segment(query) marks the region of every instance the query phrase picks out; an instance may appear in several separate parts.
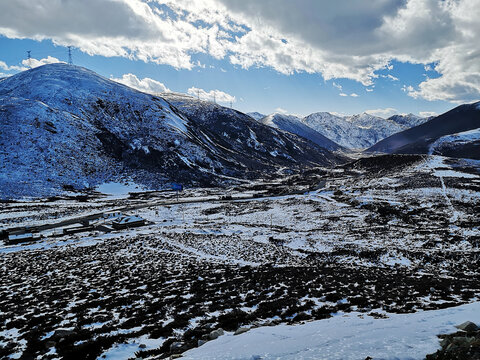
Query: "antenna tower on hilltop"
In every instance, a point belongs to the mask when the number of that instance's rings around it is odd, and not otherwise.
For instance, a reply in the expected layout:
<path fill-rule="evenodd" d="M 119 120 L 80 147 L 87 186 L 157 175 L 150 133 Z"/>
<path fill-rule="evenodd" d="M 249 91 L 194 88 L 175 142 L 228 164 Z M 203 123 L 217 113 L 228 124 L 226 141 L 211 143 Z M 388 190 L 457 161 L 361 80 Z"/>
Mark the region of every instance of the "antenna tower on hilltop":
<path fill-rule="evenodd" d="M 29 68 L 31 68 L 31 51 L 29 51 L 31 50 L 27 51 L 27 63 Z"/>
<path fill-rule="evenodd" d="M 68 46 L 68 63 L 69 65 L 73 65 L 72 53 L 71 48 L 72 50 L 72 46 Z"/>

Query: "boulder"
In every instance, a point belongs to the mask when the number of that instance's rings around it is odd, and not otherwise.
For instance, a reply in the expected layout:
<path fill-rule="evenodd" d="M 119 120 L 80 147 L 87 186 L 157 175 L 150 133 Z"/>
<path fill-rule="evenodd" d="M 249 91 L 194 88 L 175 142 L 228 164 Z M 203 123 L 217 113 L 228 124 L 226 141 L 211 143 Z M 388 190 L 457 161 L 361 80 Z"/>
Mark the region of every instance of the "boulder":
<path fill-rule="evenodd" d="M 209 333 L 208 338 L 210 340 L 214 340 L 218 338 L 220 336 L 224 335 L 224 330 L 220 328 L 219 329 L 213 330 L 213 331 Z"/>
<path fill-rule="evenodd" d="M 245 327 L 241 327 L 237 329 L 234 333 L 234 335 L 239 335 L 244 333 L 250 330 L 250 329 Z"/>
<path fill-rule="evenodd" d="M 468 321 L 465 322 L 459 325 L 455 326 L 458 329 L 468 332 L 476 331 L 480 329 L 478 327 L 475 323 Z"/>
<path fill-rule="evenodd" d="M 180 350 L 182 347 L 184 345 L 180 342 L 173 342 L 170 346 L 170 352 L 174 352 Z"/>
<path fill-rule="evenodd" d="M 206 343 L 208 341 L 200 339 L 197 341 L 197 346 L 199 347 Z"/>
<path fill-rule="evenodd" d="M 60 330 L 56 330 L 53 335 L 52 338 L 62 338 L 70 336 L 76 334 L 75 331 L 66 329 L 58 329 Z"/>

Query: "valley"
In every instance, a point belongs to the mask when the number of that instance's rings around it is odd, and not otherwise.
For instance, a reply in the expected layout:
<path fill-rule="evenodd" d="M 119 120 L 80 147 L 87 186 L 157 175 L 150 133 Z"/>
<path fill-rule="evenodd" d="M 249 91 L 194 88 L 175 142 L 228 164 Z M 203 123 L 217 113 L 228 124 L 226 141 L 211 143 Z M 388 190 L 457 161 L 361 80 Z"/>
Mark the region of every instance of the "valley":
<path fill-rule="evenodd" d="M 4 202 L 0 214 L 2 227 L 33 225 L 128 207 L 126 214 L 140 216 L 150 222 L 146 226 L 104 233 L 96 231 L 43 239 L 35 242 L 1 246 L 0 251 L 1 277 L 0 292 L 2 356 L 52 358 L 83 356 L 87 358 L 164 358 L 198 346 L 216 337 L 218 328 L 231 332 L 281 324 L 296 324 L 339 316 L 351 312 L 378 319 L 395 314 L 447 308 L 475 301 L 480 294 L 478 267 L 480 260 L 479 214 L 480 166 L 478 162 L 423 155 L 386 155 L 359 159 L 333 168 L 317 168 L 273 182 L 257 182 L 234 186 L 228 189 L 192 189 L 183 191 L 177 201 L 174 193 L 139 192 L 120 196 L 105 196 L 92 192 L 81 199 L 55 198 Z"/>

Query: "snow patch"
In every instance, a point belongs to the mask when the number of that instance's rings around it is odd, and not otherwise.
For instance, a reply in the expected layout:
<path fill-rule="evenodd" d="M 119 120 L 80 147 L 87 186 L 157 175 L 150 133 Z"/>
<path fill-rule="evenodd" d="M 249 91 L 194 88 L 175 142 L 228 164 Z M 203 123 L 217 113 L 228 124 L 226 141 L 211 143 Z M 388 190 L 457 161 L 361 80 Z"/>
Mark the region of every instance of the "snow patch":
<path fill-rule="evenodd" d="M 467 321 L 480 322 L 480 302 L 452 308 L 406 314 L 389 314 L 387 319 L 375 319 L 365 314 L 353 313 L 299 325 L 280 325 L 273 327 L 261 327 L 237 336 L 230 333 L 184 354 L 184 358 L 189 360 L 210 359 L 250 359 L 256 356 L 262 359 L 333 359 L 354 360 L 363 359 L 368 356 L 381 359 L 424 359 L 426 354 L 435 352 L 439 347 L 438 334 L 455 332 L 454 325 Z"/>

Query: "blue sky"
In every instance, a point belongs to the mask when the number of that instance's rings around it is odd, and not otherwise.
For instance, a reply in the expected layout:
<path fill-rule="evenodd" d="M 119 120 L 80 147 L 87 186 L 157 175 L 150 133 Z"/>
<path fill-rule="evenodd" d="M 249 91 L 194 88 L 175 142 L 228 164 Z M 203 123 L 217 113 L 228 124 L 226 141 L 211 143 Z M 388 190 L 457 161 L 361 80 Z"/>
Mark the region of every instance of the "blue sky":
<path fill-rule="evenodd" d="M 26 51 L 31 49 L 32 65 L 68 60 L 67 44 L 73 46 L 73 61 L 102 75 L 154 93 L 164 88 L 182 93 L 201 91 L 202 97 L 210 98 L 215 90 L 217 100 L 245 112 L 256 111 L 266 114 L 276 111 L 305 115 L 319 111 L 352 114 L 366 111 L 381 116 L 389 116 L 395 113 L 412 113 L 426 115 L 444 112 L 463 102 L 470 102 L 480 99 L 480 69 L 475 55 L 468 58 L 461 53 L 468 48 L 470 53 L 479 45 L 462 31 L 461 26 L 469 26 L 470 32 L 477 30 L 464 17 L 475 16 L 470 5 L 478 0 L 454 1 L 446 8 L 443 1 L 423 0 L 396 1 L 372 0 L 371 5 L 355 0 L 348 1 L 349 9 L 340 0 L 336 6 L 329 2 L 301 0 L 293 8 L 288 0 L 239 2 L 224 0 L 173 1 L 107 0 L 87 0 L 73 4 L 41 0 L 34 10 L 26 0 L 0 4 L 0 22 L 6 26 L 0 28 L 0 73 L 10 75 L 27 67 Z M 96 13 L 108 9 L 110 19 L 105 20 Z"/>

